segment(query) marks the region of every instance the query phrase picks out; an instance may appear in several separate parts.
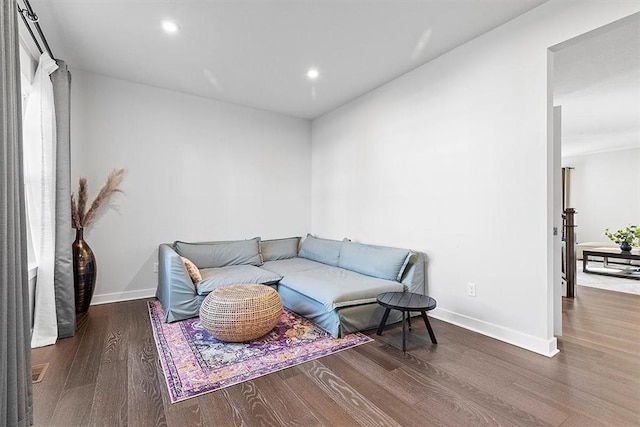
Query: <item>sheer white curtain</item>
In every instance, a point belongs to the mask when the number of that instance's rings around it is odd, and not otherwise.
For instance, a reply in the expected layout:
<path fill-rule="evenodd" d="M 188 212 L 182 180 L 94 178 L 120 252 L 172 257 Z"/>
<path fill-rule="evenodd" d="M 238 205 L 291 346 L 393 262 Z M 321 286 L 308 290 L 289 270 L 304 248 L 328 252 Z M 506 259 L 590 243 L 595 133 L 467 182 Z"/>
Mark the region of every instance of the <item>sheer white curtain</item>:
<path fill-rule="evenodd" d="M 58 334 L 55 299 L 54 279 L 55 257 L 55 235 L 56 129 L 53 88 L 49 75 L 59 67 L 45 52 L 40 58 L 29 96 L 23 125 L 25 186 L 28 223 L 38 269 L 35 291 L 35 302 L 33 330 L 31 348 L 55 344 Z"/>

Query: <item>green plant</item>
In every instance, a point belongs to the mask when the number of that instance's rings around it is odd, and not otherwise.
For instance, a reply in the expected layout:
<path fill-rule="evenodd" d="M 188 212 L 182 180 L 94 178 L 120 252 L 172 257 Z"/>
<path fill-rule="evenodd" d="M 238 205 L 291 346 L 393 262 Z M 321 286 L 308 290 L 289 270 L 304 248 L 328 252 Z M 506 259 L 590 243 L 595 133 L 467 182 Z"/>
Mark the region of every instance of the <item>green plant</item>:
<path fill-rule="evenodd" d="M 640 239 L 640 227 L 634 225 L 630 225 L 611 233 L 607 227 L 604 233 L 608 238 L 617 244 L 622 244 L 620 243 L 626 242 L 633 246 L 636 239 Z"/>

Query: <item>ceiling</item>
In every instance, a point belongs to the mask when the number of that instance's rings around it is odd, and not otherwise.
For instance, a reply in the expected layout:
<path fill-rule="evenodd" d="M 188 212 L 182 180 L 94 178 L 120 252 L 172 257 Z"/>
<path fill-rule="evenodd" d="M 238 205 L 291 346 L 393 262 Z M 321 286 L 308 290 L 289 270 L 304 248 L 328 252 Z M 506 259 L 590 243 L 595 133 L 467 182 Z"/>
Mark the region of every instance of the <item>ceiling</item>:
<path fill-rule="evenodd" d="M 55 56 L 66 61 L 71 67 L 181 92 L 304 118 L 315 118 L 333 109 L 538 6 L 547 0 L 262 0 L 187 0 L 175 1 L 127 0 L 31 0 Z M 161 28 L 162 19 L 173 19 L 180 27 L 180 31 L 174 35 L 165 34 Z M 321 74 L 314 83 L 307 79 L 306 70 L 315 66 Z"/>
<path fill-rule="evenodd" d="M 554 55 L 554 105 L 562 105 L 562 155 L 567 156 L 640 147 L 640 16 L 635 16 L 623 25 L 614 24 L 609 26 L 607 31 L 598 31 L 598 35 L 584 38 L 577 43 L 558 51 Z"/>

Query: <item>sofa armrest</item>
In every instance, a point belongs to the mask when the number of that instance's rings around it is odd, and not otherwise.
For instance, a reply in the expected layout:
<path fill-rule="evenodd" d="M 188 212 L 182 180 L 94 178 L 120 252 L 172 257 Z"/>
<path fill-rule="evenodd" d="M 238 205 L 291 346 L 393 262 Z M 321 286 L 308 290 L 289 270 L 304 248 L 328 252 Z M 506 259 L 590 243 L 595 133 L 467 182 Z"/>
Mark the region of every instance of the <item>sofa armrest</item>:
<path fill-rule="evenodd" d="M 426 274 L 425 270 L 426 260 L 425 254 L 421 252 L 412 252 L 409 262 L 402 276 L 401 282 L 405 287 L 405 291 L 426 295 L 426 288 L 425 284 Z"/>
<path fill-rule="evenodd" d="M 169 244 L 160 244 L 158 252 L 158 284 L 156 296 L 161 302 L 165 316 L 165 322 L 171 322 L 197 316 L 199 311 L 200 303 L 196 290 L 179 256 Z"/>

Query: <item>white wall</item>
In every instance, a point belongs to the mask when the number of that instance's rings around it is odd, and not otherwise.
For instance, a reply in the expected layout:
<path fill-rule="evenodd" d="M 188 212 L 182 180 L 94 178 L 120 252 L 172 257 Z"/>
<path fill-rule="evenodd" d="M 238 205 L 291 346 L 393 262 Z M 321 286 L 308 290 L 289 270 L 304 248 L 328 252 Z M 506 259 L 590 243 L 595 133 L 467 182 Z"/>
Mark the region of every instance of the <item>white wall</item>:
<path fill-rule="evenodd" d="M 322 236 L 413 248 L 428 253 L 428 293 L 439 301 L 434 316 L 550 356 L 556 352 L 552 320 L 551 223 L 548 214 L 551 204 L 548 136 L 550 107 L 547 76 L 547 48 L 639 10 L 639 4 L 630 2 L 577 2 L 551 1 L 511 22 L 472 41 L 312 122 L 312 231 Z M 467 297 L 466 282 L 477 283 L 477 298 Z"/>
<path fill-rule="evenodd" d="M 587 154 L 563 158 L 563 166 L 575 167 L 571 172 L 571 204 L 578 212 L 576 219 L 578 227 L 576 231 L 578 242 L 609 242 L 608 238 L 602 234 L 605 228 L 616 230 L 630 224 L 640 224 L 640 148 L 623 150 Z"/>
<path fill-rule="evenodd" d="M 97 255 L 98 275 L 93 302 L 97 303 L 154 295 L 158 276 L 153 273 L 153 264 L 157 259 L 157 244 L 181 239 L 189 241 L 284 237 L 305 234 L 310 227 L 310 122 L 272 113 L 203 99 L 72 69 L 72 186 L 76 189 L 78 176 L 86 175 L 94 196 L 111 169 L 122 166 L 128 171 L 122 186 L 127 195 L 117 195 L 113 200 L 114 208 L 106 211 L 94 226 L 85 233 L 85 239 Z"/>

